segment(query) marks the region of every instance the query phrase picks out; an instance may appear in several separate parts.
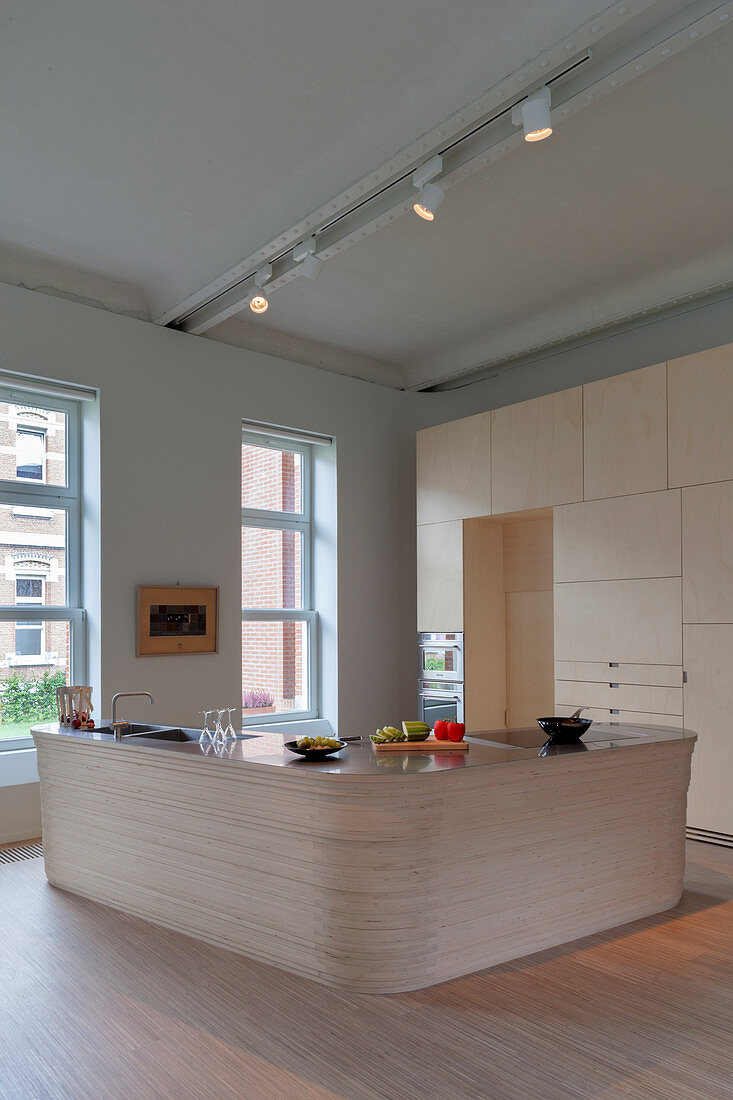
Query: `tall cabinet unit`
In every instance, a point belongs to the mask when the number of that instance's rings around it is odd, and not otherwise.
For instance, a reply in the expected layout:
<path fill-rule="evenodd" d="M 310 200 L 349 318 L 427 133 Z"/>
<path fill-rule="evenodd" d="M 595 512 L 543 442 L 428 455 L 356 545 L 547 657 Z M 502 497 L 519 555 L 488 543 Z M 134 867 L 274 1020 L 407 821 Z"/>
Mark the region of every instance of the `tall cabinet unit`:
<path fill-rule="evenodd" d="M 699 733 L 693 760 L 688 819 L 691 835 L 733 845 L 733 561 L 733 345 L 682 358 L 669 363 L 669 484 L 682 487 L 683 637 L 685 670 L 684 705 L 685 723 Z"/>
<path fill-rule="evenodd" d="M 635 721 L 659 724 L 682 724 L 682 607 L 679 491 L 662 491 L 591 501 L 555 509 L 555 697 L 558 711 L 565 714 L 583 705 L 594 719 L 617 722 L 632 713 Z"/>
<path fill-rule="evenodd" d="M 733 513 L 733 348 L 730 344 L 418 433 L 418 601 L 420 630 L 465 630 L 467 701 L 477 683 L 484 686 L 482 709 L 473 716 L 485 728 L 532 721 L 551 686 L 558 714 L 584 706 L 592 718 L 689 727 L 698 733 L 689 799 L 690 835 L 733 845 Z"/>

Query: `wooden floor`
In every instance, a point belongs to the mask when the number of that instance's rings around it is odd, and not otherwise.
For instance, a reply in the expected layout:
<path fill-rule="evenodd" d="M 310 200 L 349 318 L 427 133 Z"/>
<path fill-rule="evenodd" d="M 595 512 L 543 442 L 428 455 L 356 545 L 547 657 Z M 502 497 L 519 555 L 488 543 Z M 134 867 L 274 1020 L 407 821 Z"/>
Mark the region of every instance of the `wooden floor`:
<path fill-rule="evenodd" d="M 231 1100 L 504 1100 L 560 1100 L 627 1097 L 678 1100 L 733 1098 L 733 850 L 690 842 L 685 895 L 675 911 L 421 992 L 387 996 L 346 995 L 161 929 L 48 887 L 40 859 L 0 867 L 0 1100 Z"/>

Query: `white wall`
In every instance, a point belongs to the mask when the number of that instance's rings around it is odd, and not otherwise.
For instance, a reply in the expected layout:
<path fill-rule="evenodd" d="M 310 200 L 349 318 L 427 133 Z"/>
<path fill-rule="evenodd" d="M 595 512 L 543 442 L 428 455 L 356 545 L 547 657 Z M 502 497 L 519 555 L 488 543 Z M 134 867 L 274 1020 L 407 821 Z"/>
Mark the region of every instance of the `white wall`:
<path fill-rule="evenodd" d="M 414 536 L 413 478 L 405 473 L 406 455 L 411 454 L 410 395 L 183 334 L 22 289 L 0 285 L 1 369 L 99 387 L 99 483 L 101 515 L 89 517 L 90 532 L 102 528 L 98 584 L 93 561 L 85 573 L 87 603 L 95 610 L 90 632 L 100 667 L 92 666 L 96 713 L 108 714 L 111 694 L 117 690 L 152 690 L 157 703 L 130 700 L 124 717 L 195 725 L 202 707 L 236 704 L 240 697 L 240 450 L 242 417 L 332 434 L 337 440 L 338 594 L 334 600 L 335 577 L 319 577 L 327 611 L 326 638 L 333 643 L 338 628 L 338 669 L 326 694 L 326 715 L 342 733 L 367 729 L 411 714 L 415 706 L 414 599 L 409 550 Z M 221 585 L 220 650 L 216 655 L 145 658 L 135 657 L 135 585 L 174 582 Z M 96 456 L 87 450 L 87 476 L 94 477 Z"/>
<path fill-rule="evenodd" d="M 28 784 L 0 786 L 0 844 L 38 838 L 41 834 L 41 821 L 40 790 L 38 782 Z"/>

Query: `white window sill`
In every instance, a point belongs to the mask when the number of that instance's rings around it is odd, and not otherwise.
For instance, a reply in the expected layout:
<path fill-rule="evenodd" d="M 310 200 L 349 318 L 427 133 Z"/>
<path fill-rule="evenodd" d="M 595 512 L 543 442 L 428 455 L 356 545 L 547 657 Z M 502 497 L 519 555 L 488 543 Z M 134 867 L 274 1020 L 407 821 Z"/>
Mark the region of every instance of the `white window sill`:
<path fill-rule="evenodd" d="M 0 748 L 0 787 L 21 785 L 39 782 L 37 766 L 37 755 L 35 745 L 29 747 L 4 751 Z"/>
<path fill-rule="evenodd" d="M 7 654 L 5 661 L 0 662 L 0 667 L 8 668 L 21 667 L 53 667 L 60 663 L 57 655 L 53 654 L 49 654 L 29 656 L 19 656 L 12 654 Z"/>

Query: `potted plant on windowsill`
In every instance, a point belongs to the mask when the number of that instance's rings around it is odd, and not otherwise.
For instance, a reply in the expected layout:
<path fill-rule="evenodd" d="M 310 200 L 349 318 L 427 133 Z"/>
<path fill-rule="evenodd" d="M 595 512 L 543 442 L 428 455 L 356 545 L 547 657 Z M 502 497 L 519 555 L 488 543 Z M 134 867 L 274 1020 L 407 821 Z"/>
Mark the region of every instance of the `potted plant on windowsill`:
<path fill-rule="evenodd" d="M 269 692 L 265 690 L 250 690 L 243 692 L 242 701 L 243 716 L 258 714 L 274 713 L 276 709 L 274 705 L 274 696 Z"/>

